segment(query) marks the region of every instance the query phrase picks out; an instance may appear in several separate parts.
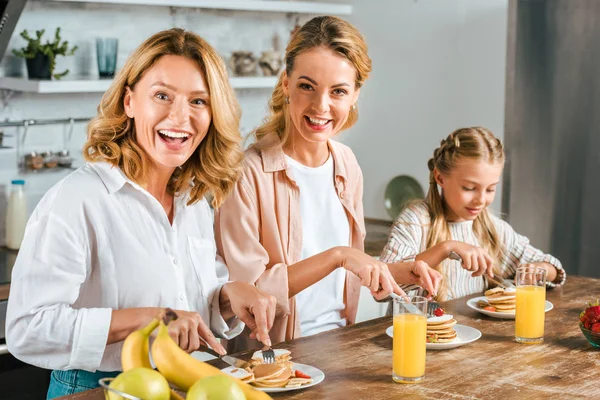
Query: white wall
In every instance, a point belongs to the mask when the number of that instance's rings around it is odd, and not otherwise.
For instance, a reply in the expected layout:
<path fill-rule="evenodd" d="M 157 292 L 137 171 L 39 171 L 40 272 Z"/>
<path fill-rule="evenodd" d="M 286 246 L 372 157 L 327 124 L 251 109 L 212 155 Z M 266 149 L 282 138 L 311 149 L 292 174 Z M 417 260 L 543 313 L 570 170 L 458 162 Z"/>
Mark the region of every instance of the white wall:
<path fill-rule="evenodd" d="M 386 185 L 395 175 L 406 174 L 415 177 L 427 192 L 428 184 L 427 161 L 441 140 L 457 127 L 479 125 L 487 127 L 503 139 L 506 32 L 508 0 L 353 0 L 354 12 L 348 19 L 366 36 L 374 71 L 362 90 L 359 102 L 360 117 L 358 124 L 339 138 L 353 148 L 362 167 L 365 179 L 364 209 L 367 217 L 390 219 L 384 207 L 383 196 Z M 499 210 L 501 194 L 499 190 L 493 207 Z"/>

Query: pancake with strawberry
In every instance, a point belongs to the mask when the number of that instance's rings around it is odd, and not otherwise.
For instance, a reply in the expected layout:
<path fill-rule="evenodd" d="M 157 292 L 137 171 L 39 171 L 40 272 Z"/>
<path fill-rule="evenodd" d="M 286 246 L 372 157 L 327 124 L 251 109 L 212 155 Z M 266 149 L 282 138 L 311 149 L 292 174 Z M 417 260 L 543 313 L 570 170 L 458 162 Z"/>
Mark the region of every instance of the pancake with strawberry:
<path fill-rule="evenodd" d="M 451 342 L 457 338 L 457 333 L 452 327 L 458 323 L 451 314 L 446 314 L 442 308 L 439 308 L 434 311 L 434 316 L 428 317 L 427 320 L 427 343 L 444 343 Z"/>

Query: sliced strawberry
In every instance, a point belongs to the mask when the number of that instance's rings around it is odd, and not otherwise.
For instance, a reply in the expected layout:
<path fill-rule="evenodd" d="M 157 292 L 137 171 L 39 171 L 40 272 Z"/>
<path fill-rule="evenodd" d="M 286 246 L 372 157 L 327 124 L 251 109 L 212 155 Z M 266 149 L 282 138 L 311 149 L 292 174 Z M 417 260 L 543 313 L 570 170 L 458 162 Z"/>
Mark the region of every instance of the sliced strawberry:
<path fill-rule="evenodd" d="M 496 312 L 496 308 L 493 306 L 487 306 L 482 309 L 493 312 Z"/>
<path fill-rule="evenodd" d="M 295 377 L 298 378 L 310 379 L 312 378 L 308 375 L 298 370 L 295 370 Z"/>
<path fill-rule="evenodd" d="M 443 316 L 445 312 L 443 308 L 439 307 L 441 308 L 438 308 L 434 310 L 434 314 L 435 316 L 439 317 Z"/>

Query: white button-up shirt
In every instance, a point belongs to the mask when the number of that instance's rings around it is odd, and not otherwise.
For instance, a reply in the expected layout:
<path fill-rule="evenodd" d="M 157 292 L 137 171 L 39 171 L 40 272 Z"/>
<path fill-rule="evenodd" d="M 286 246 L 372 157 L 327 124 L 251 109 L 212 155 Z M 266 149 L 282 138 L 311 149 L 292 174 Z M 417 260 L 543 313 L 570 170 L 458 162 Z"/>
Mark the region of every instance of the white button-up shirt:
<path fill-rule="evenodd" d="M 243 325 L 237 320 L 224 322 L 219 309 L 220 288 L 228 279 L 228 269 L 216 254 L 211 209 L 204 199 L 192 205 L 186 205 L 189 194 L 176 196 L 174 202 L 174 221 L 170 223 L 161 204 L 144 189 L 127 178 L 121 170 L 106 163 L 91 163 L 80 168 L 59 182 L 46 193 L 28 221 L 24 239 L 13 270 L 6 324 L 6 339 L 10 353 L 25 362 L 48 369 L 75 369 L 111 371 L 121 370 L 120 355 L 122 343 L 106 345 L 112 310 L 139 307 L 165 307 L 198 312 L 216 335 L 229 339 L 241 332 Z"/>

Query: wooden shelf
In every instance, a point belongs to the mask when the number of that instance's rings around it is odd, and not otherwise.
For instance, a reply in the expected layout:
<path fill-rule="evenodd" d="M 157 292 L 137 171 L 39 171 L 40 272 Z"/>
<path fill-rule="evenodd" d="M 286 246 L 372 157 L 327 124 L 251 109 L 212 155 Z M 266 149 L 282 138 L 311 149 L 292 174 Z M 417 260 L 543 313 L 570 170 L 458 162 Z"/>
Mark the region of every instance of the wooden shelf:
<path fill-rule="evenodd" d="M 0 77 L 0 89 L 10 90 L 19 92 L 42 93 L 50 94 L 53 93 L 102 93 L 106 91 L 113 80 L 107 79 L 75 79 L 71 80 L 67 79 L 57 80 L 30 80 L 25 78 L 7 77 Z M 229 80 L 235 89 L 250 89 L 273 88 L 277 81 L 278 77 L 233 77 Z"/>
<path fill-rule="evenodd" d="M 348 15 L 352 13 L 352 5 L 332 3 L 300 1 L 253 0 L 43 0 L 47 2 L 76 3 L 90 3 L 105 4 L 128 5 L 163 6 L 217 9 L 251 11 L 263 11 L 293 13 L 322 14 L 335 15 Z"/>

